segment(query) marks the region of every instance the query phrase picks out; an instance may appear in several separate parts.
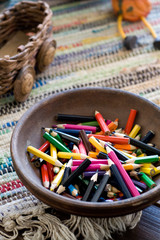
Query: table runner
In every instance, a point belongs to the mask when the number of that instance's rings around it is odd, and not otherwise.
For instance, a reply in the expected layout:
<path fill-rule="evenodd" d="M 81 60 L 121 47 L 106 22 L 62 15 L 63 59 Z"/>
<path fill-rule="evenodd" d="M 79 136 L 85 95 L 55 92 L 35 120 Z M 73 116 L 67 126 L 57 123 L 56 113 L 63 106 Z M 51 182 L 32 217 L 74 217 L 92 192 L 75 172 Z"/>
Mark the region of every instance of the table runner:
<path fill-rule="evenodd" d="M 23 103 L 18 103 L 14 101 L 14 97 L 12 92 L 6 94 L 0 97 L 0 206 L 0 224 L 5 230 L 7 234 L 0 232 L 0 239 L 16 239 L 19 230 L 25 230 L 22 232 L 24 239 L 46 239 L 50 237 L 53 239 L 76 239 L 81 235 L 86 239 L 108 239 L 113 231 L 125 231 L 127 227 L 134 227 L 140 219 L 141 212 L 125 216 L 120 218 L 106 219 L 98 219 L 78 217 L 71 215 L 69 219 L 63 221 L 63 213 L 59 215 L 32 195 L 23 185 L 16 174 L 12 162 L 10 151 L 10 141 L 13 130 L 17 122 L 26 110 L 34 104 L 42 99 L 55 93 L 81 87 L 109 87 L 123 89 L 135 93 L 144 97 L 159 105 L 160 105 L 160 51 L 153 49 L 153 38 L 142 22 L 131 23 L 123 22 L 124 30 L 128 36 L 133 34 L 137 36 L 139 44 L 134 50 L 130 51 L 123 48 L 122 40 L 117 30 L 117 25 L 116 18 L 113 14 L 110 0 L 94 0 L 92 1 L 77 1 L 52 7 L 53 13 L 54 37 L 57 42 L 57 49 L 55 58 L 53 62 L 45 72 L 37 75 L 33 89 L 29 98 Z M 160 36 L 160 0 L 152 0 L 152 10 L 147 18 L 154 28 L 158 36 Z M 0 5 L 1 9 L 5 7 L 9 7 L 19 1 L 12 0 Z M 48 1 L 51 6 L 53 1 Z"/>

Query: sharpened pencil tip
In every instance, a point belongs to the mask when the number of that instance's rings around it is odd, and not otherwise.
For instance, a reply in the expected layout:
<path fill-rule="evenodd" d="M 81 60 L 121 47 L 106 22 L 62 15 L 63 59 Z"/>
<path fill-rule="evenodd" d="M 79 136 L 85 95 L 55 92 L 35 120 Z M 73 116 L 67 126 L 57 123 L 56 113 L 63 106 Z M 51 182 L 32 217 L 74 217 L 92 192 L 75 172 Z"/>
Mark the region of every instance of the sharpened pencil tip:
<path fill-rule="evenodd" d="M 110 159 L 108 159 L 108 165 L 110 166 L 114 164 L 114 162 Z"/>
<path fill-rule="evenodd" d="M 66 188 L 62 185 L 60 185 L 56 192 L 56 193 L 60 194 L 65 191 Z"/>
<path fill-rule="evenodd" d="M 111 148 L 107 146 L 106 149 L 107 153 L 109 153 L 113 150 Z"/>

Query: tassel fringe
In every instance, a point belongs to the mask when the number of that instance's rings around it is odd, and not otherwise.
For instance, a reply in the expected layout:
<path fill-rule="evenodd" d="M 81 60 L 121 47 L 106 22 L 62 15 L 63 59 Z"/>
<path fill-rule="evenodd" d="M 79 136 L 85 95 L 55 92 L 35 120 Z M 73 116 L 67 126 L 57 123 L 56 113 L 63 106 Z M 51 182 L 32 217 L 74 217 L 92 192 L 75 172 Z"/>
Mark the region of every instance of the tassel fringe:
<path fill-rule="evenodd" d="M 17 238 L 19 234 L 19 230 L 23 230 L 22 236 L 24 240 L 44 240 L 49 238 L 52 240 L 75 240 L 80 237 L 86 240 L 92 239 L 93 240 L 107 240 L 112 238 L 111 235 L 115 232 L 123 232 L 127 230 L 127 228 L 134 228 L 140 220 L 142 213 L 141 211 L 137 213 L 132 214 L 120 217 L 110 218 L 90 218 L 71 215 L 69 219 L 62 221 L 57 217 L 48 213 L 45 213 L 45 209 L 39 211 L 38 210 L 27 214 L 19 215 L 15 215 L 11 217 L 6 217 L 1 221 L 0 225 L 4 228 L 5 232 L 0 231 L 0 240 L 13 240 Z"/>

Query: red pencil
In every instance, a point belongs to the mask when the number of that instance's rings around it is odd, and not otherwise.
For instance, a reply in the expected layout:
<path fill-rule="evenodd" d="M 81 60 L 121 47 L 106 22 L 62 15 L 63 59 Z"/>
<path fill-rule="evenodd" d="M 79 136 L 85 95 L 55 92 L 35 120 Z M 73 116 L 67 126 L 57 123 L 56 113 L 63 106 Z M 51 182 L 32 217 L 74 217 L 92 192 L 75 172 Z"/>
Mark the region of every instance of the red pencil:
<path fill-rule="evenodd" d="M 127 122 L 125 128 L 125 130 L 124 130 L 127 135 L 129 135 L 129 134 L 131 130 L 136 116 L 137 112 L 137 110 L 133 109 L 131 109 L 130 112 Z"/>
<path fill-rule="evenodd" d="M 44 187 L 48 189 L 50 184 L 49 179 L 48 171 L 47 166 L 46 164 L 42 164 L 41 168 L 42 182 Z"/>
<path fill-rule="evenodd" d="M 110 131 L 102 115 L 97 111 L 95 111 L 95 117 L 101 129 L 104 133 L 108 135 L 110 132 Z"/>
<path fill-rule="evenodd" d="M 37 150 L 43 151 L 41 152 L 44 152 L 49 148 L 50 144 L 50 143 L 51 142 L 47 141 Z M 31 162 L 35 160 L 36 158 L 37 160 L 37 156 L 33 156 L 31 160 Z"/>
<path fill-rule="evenodd" d="M 125 137 L 127 138 L 122 137 L 108 136 L 100 135 L 96 134 L 98 135 L 94 134 L 89 134 L 87 135 L 89 139 L 92 135 L 93 136 L 98 139 L 101 140 L 108 142 L 119 144 L 129 144 L 129 138 Z"/>

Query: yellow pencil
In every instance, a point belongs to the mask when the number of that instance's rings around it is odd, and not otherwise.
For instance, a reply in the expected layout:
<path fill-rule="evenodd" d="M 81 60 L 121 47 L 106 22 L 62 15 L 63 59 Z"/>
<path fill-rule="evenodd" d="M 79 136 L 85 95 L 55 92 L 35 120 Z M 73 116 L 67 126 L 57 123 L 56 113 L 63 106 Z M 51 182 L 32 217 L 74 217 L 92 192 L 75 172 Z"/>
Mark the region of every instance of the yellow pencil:
<path fill-rule="evenodd" d="M 50 155 L 55 159 L 57 159 L 57 150 L 55 146 L 50 143 Z"/>
<path fill-rule="evenodd" d="M 102 145 L 101 142 L 104 142 L 100 140 L 97 141 L 95 137 L 93 136 L 89 138 L 89 142 L 97 149 L 102 152 L 107 153 L 107 152 Z"/>
<path fill-rule="evenodd" d="M 58 160 L 52 157 L 45 153 L 44 153 L 36 148 L 32 146 L 28 146 L 27 149 L 28 152 L 32 153 L 32 154 L 37 156 L 38 157 L 39 157 L 48 162 L 54 165 L 60 167 L 64 165 Z"/>
<path fill-rule="evenodd" d="M 79 153 L 75 153 L 63 152 L 58 152 L 57 157 L 59 158 L 70 159 L 72 156 L 74 160 L 75 159 L 79 160 L 89 158 L 87 155 Z"/>
<path fill-rule="evenodd" d="M 57 174 L 51 183 L 51 185 L 50 190 L 53 191 L 59 186 L 62 180 L 64 172 L 66 166 L 66 162 L 62 167 L 58 174 Z"/>
<path fill-rule="evenodd" d="M 136 137 L 141 128 L 141 126 L 137 124 L 133 127 L 133 128 L 129 134 L 129 137 L 134 138 Z"/>

